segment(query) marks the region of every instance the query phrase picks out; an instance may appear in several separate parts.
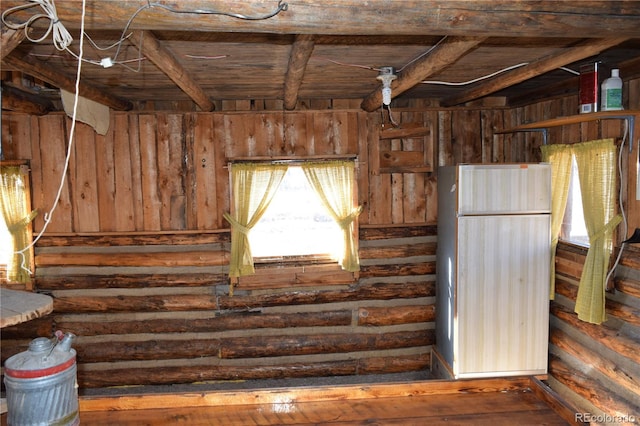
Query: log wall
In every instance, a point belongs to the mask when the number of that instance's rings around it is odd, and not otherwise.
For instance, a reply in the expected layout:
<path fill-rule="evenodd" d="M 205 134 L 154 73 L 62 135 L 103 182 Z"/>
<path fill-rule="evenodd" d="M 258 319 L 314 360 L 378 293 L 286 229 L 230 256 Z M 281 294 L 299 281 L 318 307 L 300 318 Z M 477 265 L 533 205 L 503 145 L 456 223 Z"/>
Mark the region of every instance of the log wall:
<path fill-rule="evenodd" d="M 110 131 L 103 138 L 79 123 L 61 199 L 43 238 L 36 244 L 36 290 L 54 295 L 54 313 L 45 318 L 2 330 L 2 359 L 25 348 L 29 340 L 38 335 L 50 336 L 53 328 L 76 332 L 81 387 L 281 377 L 303 377 L 421 370 L 429 367 L 434 322 L 437 173 L 428 168 L 465 162 L 523 162 L 540 160 L 541 134 L 495 135 L 493 131 L 532 121 L 572 114 L 577 110 L 577 97 L 568 97 L 515 108 L 436 108 L 425 106 L 398 108 L 396 120 L 428 130 L 415 137 L 380 139 L 380 115 L 363 113 L 347 103 L 334 102 L 308 111 L 233 111 L 214 113 L 175 112 L 113 113 Z M 238 157 L 265 156 L 308 156 L 357 155 L 359 199 L 364 206 L 360 228 L 362 271 L 355 284 L 306 283 L 302 286 L 239 289 L 229 298 L 226 274 L 230 234 L 221 214 L 229 209 L 227 160 Z M 3 113 L 2 139 L 4 158 L 31 160 L 33 205 L 45 211 L 50 208 L 63 170 L 70 121 L 60 113 L 40 117 Z M 579 372 L 586 372 L 593 359 L 573 357 L 561 342 L 598 345 L 599 328 L 578 339 L 569 296 L 559 295 L 553 307 L 551 383 L 560 389 Z M 619 291 L 625 294 L 614 306 L 622 328 L 637 336 L 637 268 L 637 252 L 628 256 L 622 274 L 631 274 L 631 278 L 618 278 Z M 622 135 L 622 122 L 616 120 L 564 126 L 549 131 L 551 141 L 577 141 Z M 613 364 L 625 358 L 624 344 L 638 344 L 636 336 L 606 350 Z M 588 389 L 594 380 L 606 392 L 610 383 L 591 371 L 574 389 Z M 638 202 L 628 201 L 629 227 L 640 226 Z M 633 403 L 623 382 L 607 397 Z M 606 406 L 585 391 L 573 391 L 587 404 Z M 635 146 L 634 154 L 625 157 L 626 176 L 633 181 Z M 574 253 L 573 280 L 583 260 Z M 625 89 L 638 95 L 640 85 L 637 80 Z M 420 158 L 421 163 L 397 164 L 407 157 Z M 36 232 L 45 226 L 42 215 L 36 220 Z M 559 268 L 558 292 L 564 290 L 560 276 L 566 272 Z M 625 181 L 624 197 L 634 189 Z M 634 373 L 638 363 L 626 363 Z"/>

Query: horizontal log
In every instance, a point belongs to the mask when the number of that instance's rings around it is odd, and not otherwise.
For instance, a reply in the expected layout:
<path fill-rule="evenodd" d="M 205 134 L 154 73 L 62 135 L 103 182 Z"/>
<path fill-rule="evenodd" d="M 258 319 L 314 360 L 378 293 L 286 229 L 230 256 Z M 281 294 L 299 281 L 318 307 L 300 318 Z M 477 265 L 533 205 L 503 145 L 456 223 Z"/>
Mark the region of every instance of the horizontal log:
<path fill-rule="evenodd" d="M 585 322 L 578 319 L 576 314 L 555 302 L 551 302 L 551 314 L 568 325 L 604 346 L 629 359 L 637 364 L 640 364 L 640 351 L 638 351 L 638 345 L 637 341 L 619 334 L 618 331 L 610 328 L 605 325 L 597 325 Z"/>
<path fill-rule="evenodd" d="M 637 395 L 640 395 L 640 372 L 625 370 L 624 366 L 611 360 L 579 343 L 568 334 L 558 329 L 552 329 L 550 335 L 550 343 L 576 359 L 584 366 L 584 369 L 595 369 L 601 373 L 618 386 L 622 387 Z"/>
<path fill-rule="evenodd" d="M 176 311 L 213 310 L 218 308 L 215 296 L 205 295 L 179 294 L 175 295 L 120 296 L 102 296 L 54 297 L 54 313 L 79 313 L 118 312 L 143 312 Z"/>
<path fill-rule="evenodd" d="M 236 295 L 232 297 L 226 296 L 218 296 L 219 308 L 223 310 L 248 309 L 272 306 L 283 306 L 317 304 L 363 300 L 375 300 L 406 299 L 435 296 L 435 281 L 425 282 L 387 283 L 375 283 L 355 286 L 348 289 L 332 290 L 315 290 L 253 295 L 249 296 Z"/>
<path fill-rule="evenodd" d="M 435 274 L 436 269 L 435 260 L 434 261 L 414 263 L 397 264 L 387 265 L 361 265 L 360 277 L 363 278 L 378 277 L 403 277 L 415 275 L 426 275 Z"/>
<path fill-rule="evenodd" d="M 627 295 L 632 296 L 636 298 L 640 298 L 640 281 L 627 278 L 616 278 L 616 283 L 615 288 L 619 291 Z"/>
<path fill-rule="evenodd" d="M 3 328 L 1 331 L 1 336 L 4 344 L 5 340 L 16 339 L 32 339 L 38 337 L 53 337 L 55 329 L 54 315 L 50 314 L 43 317 L 30 320 L 26 322 Z M 4 353 L 4 345 L 2 350 Z"/>
<path fill-rule="evenodd" d="M 79 234 L 44 234 L 38 241 L 36 247 L 40 248 L 45 247 L 103 246 L 107 247 L 122 246 L 170 245 L 199 245 L 230 242 L 230 233 L 227 229 L 214 232 L 209 232 L 199 231 L 144 233 L 129 232 L 127 233 L 101 233 Z"/>
<path fill-rule="evenodd" d="M 85 364 L 100 362 L 135 361 L 148 360 L 160 360 L 189 358 L 218 357 L 221 339 L 199 339 L 177 340 L 159 339 L 140 341 L 111 341 L 100 344 L 93 342 L 84 345 L 81 338 L 73 346 L 77 350 L 78 362 Z"/>
<path fill-rule="evenodd" d="M 424 127 L 424 123 L 401 123 L 398 127 L 394 127 L 383 130 L 379 132 L 379 140 L 392 139 L 397 139 L 410 138 L 423 137 L 431 134 L 431 127 Z"/>
<path fill-rule="evenodd" d="M 435 321 L 435 305 L 414 305 L 404 306 L 382 307 L 363 307 L 358 309 L 358 325 L 365 326 L 382 326 Z"/>
<path fill-rule="evenodd" d="M 144 266 L 148 267 L 159 266 L 175 267 L 182 266 L 214 266 L 225 265 L 229 263 L 229 253 L 225 251 L 190 251 L 188 252 L 153 252 L 135 253 L 129 252 L 121 253 L 44 253 L 36 254 L 35 261 L 37 267 L 46 267 L 63 266 L 67 267 L 76 266 Z"/>
<path fill-rule="evenodd" d="M 430 256 L 436 254 L 437 245 L 436 241 L 432 242 L 386 246 L 360 247 L 359 253 L 360 259 L 382 259 L 403 258 L 417 256 Z"/>
<path fill-rule="evenodd" d="M 632 247 L 625 246 L 621 260 L 620 259 L 620 264 L 631 269 L 640 270 L 640 249 Z"/>
<path fill-rule="evenodd" d="M 153 368 L 119 368 L 116 362 L 109 369 L 101 370 L 92 370 L 81 365 L 78 368 L 78 383 L 81 388 L 92 388 L 114 386 L 125 384 L 132 385 L 155 385 L 189 383 L 208 381 L 227 381 L 294 378 L 330 377 L 341 376 L 354 376 L 362 374 L 374 374 L 397 373 L 413 371 L 423 371 L 429 366 L 430 358 L 428 353 L 411 356 L 378 357 L 319 362 L 309 361 L 294 363 L 266 365 L 209 365 L 205 368 L 200 365 L 188 365 L 173 367 L 162 366 Z"/>
<path fill-rule="evenodd" d="M 256 274 L 247 276 L 240 277 L 236 286 L 239 289 L 282 288 L 288 288 L 294 286 L 321 286 L 326 285 L 349 284 L 356 282 L 356 278 L 353 272 L 345 271 L 336 263 L 322 265 L 294 266 L 260 265 L 256 267 Z"/>
<path fill-rule="evenodd" d="M 437 236 L 437 225 L 422 225 L 420 226 L 407 226 L 385 227 L 373 227 L 361 226 L 359 230 L 359 237 L 361 241 L 378 240 L 402 238 L 406 238 L 428 236 Z"/>
<path fill-rule="evenodd" d="M 637 405 L 625 400 L 616 394 L 596 380 L 581 371 L 574 369 L 558 357 L 551 355 L 549 365 L 549 373 L 557 380 L 569 389 L 578 395 L 588 400 L 590 404 L 596 407 L 606 414 L 613 416 L 630 416 L 637 415 Z"/>
<path fill-rule="evenodd" d="M 420 346 L 429 346 L 435 343 L 435 330 L 412 331 L 388 333 L 358 333 L 273 336 L 257 336 L 225 339 L 221 343 L 220 358 L 227 359 L 266 357 L 300 355 L 321 354 L 362 351 L 384 350 Z"/>
<path fill-rule="evenodd" d="M 228 275 L 221 273 L 178 273 L 174 274 L 143 274 L 123 275 L 119 274 L 109 275 L 82 275 L 60 276 L 35 276 L 35 288 L 40 291 L 95 289 L 118 288 L 122 289 L 133 288 L 178 287 L 197 287 L 210 286 L 227 283 Z"/>
<path fill-rule="evenodd" d="M 324 327 L 347 326 L 352 323 L 352 315 L 351 310 L 337 310 L 335 311 L 282 313 L 273 314 L 254 312 L 236 312 L 220 315 L 210 318 L 185 318 L 153 319 L 143 320 L 137 319 L 112 321 L 106 322 L 92 319 L 90 313 L 82 320 L 68 320 L 63 317 L 56 320 L 56 324 L 59 329 L 72 332 L 79 336 L 150 333 L 164 334 L 168 333 L 207 332 L 213 332 L 269 328 Z"/>

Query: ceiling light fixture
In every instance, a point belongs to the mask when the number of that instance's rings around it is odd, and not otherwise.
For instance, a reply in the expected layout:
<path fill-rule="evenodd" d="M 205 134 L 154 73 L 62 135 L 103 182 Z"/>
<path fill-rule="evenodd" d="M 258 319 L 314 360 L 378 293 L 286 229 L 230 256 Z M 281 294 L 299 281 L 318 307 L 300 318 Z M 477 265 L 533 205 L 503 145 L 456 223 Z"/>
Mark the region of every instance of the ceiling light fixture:
<path fill-rule="evenodd" d="M 382 102 L 385 106 L 389 106 L 391 102 L 391 96 L 392 92 L 391 87 L 391 82 L 397 78 L 394 68 L 389 66 L 379 68 L 379 73 L 376 78 L 382 81 Z"/>

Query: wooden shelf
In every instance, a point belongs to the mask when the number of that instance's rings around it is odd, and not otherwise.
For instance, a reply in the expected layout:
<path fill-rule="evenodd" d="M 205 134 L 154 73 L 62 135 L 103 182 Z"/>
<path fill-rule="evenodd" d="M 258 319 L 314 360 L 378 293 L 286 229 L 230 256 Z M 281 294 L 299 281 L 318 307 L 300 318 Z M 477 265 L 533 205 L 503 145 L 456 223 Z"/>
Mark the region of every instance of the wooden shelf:
<path fill-rule="evenodd" d="M 529 132 L 538 131 L 543 132 L 544 144 L 547 144 L 547 132 L 549 128 L 591 121 L 610 119 L 620 119 L 627 120 L 629 124 L 629 148 L 631 152 L 633 147 L 634 129 L 635 119 L 636 115 L 640 115 L 640 111 L 628 110 L 622 110 L 618 111 L 610 111 L 581 114 L 570 116 L 566 116 L 520 125 L 512 128 L 496 131 L 495 134 L 501 134 L 521 132 Z"/>

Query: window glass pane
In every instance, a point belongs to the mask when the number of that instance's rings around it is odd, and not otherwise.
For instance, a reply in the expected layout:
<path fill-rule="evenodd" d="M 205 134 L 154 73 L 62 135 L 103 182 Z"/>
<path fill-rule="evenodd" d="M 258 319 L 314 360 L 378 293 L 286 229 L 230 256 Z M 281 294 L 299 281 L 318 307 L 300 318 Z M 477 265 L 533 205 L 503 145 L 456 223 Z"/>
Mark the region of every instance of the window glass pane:
<path fill-rule="evenodd" d="M 303 171 L 300 166 L 290 165 L 275 196 L 264 215 L 255 227 L 251 231 L 249 237 L 253 257 L 270 257 L 312 255 L 329 255 L 335 258 L 341 246 L 343 236 L 339 227 L 329 215 L 315 192 L 308 183 Z"/>
<path fill-rule="evenodd" d="M 584 218 L 581 192 L 579 182 L 579 178 L 577 165 L 574 157 L 572 160 L 572 169 L 569 193 L 567 202 L 567 206 L 564 219 L 564 226 L 563 239 L 573 243 L 589 246 L 589 241 Z"/>

